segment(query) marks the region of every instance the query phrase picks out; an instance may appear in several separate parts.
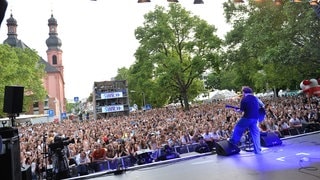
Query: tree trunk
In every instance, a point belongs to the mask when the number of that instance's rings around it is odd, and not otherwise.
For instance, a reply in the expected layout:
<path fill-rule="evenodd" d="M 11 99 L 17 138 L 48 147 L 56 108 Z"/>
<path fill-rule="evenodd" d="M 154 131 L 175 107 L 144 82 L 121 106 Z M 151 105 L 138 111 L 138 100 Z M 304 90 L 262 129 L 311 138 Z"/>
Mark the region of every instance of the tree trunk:
<path fill-rule="evenodd" d="M 188 92 L 184 91 L 181 93 L 184 105 L 184 109 L 185 111 L 189 111 L 190 109 L 188 99 L 187 93 Z"/>

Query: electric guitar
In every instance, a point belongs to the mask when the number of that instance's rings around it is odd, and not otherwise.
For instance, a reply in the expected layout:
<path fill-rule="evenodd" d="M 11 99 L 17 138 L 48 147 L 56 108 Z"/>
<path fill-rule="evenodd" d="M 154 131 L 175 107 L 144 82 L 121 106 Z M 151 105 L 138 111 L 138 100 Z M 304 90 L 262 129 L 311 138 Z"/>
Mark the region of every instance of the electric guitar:
<path fill-rule="evenodd" d="M 258 118 L 259 122 L 261 122 L 265 119 L 266 113 L 265 108 L 264 107 L 260 107 L 258 113 L 259 111 L 259 117 Z M 231 108 L 236 110 L 240 110 L 240 108 L 236 106 L 229 105 L 225 105 L 225 108 Z"/>

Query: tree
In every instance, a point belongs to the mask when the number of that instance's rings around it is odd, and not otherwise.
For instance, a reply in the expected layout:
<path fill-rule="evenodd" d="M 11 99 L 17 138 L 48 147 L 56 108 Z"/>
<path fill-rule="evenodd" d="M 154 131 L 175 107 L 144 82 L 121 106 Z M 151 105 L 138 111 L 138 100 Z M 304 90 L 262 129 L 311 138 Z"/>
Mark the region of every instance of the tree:
<path fill-rule="evenodd" d="M 236 6 L 231 0 L 224 4 L 225 12 L 227 21 L 233 24 L 233 30 L 227 34 L 225 43 L 228 49 L 223 57 L 226 64 L 231 65 L 236 72 L 239 84 L 248 85 L 252 85 L 255 89 L 264 90 L 271 88 L 296 89 L 302 79 L 316 78 L 313 76 L 318 76 L 320 67 L 319 63 L 320 55 L 318 48 L 320 44 L 319 20 L 313 10 L 308 3 L 292 3 L 288 1 L 282 1 L 282 5 L 275 5 L 274 1 L 270 0 L 263 1 L 258 3 L 254 1 L 248 1 L 250 3 Z M 230 71 L 224 73 L 228 74 Z"/>
<path fill-rule="evenodd" d="M 128 79 L 128 75 L 129 71 L 126 67 L 121 67 L 123 68 L 119 68 L 117 72 L 117 74 L 115 78 L 115 80 L 127 80 Z"/>
<path fill-rule="evenodd" d="M 5 86 L 9 86 L 16 85 L 23 86 L 25 91 L 24 102 L 24 109 L 31 106 L 34 101 L 44 100 L 46 94 L 45 90 L 42 84 L 42 80 L 44 76 L 44 65 L 40 63 L 40 58 L 35 51 L 29 49 L 13 48 L 7 45 L 0 45 L 0 71 L 1 75 L 0 88 L 0 94 L 4 94 L 4 90 Z M 0 116 L 4 116 L 3 111 L 3 104 L 4 100 L 2 95 L 0 98 Z"/>
<path fill-rule="evenodd" d="M 184 105 L 185 110 L 189 110 L 189 99 L 196 96 L 203 88 L 199 82 L 204 71 L 212 67 L 216 67 L 218 59 L 218 51 L 222 42 L 215 33 L 217 29 L 212 25 L 210 25 L 205 21 L 196 16 L 192 16 L 190 12 L 182 8 L 180 4 L 176 3 L 170 3 L 168 11 L 163 7 L 157 5 L 154 11 L 148 13 L 144 16 L 145 20 L 143 26 L 139 27 L 135 30 L 136 39 L 140 42 L 140 46 L 135 53 L 136 61 L 131 70 L 132 76 L 139 76 L 136 80 L 139 85 L 147 90 L 149 89 L 154 90 L 165 96 L 161 100 L 165 100 L 171 97 L 180 97 Z M 154 96 L 159 96 L 159 94 L 154 94 Z"/>

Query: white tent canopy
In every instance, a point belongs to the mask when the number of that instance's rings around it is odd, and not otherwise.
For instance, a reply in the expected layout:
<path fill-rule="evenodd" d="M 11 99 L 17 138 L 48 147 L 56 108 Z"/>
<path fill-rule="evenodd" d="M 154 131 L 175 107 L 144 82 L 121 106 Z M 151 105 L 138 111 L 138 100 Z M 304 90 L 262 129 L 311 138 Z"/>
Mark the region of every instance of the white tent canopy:
<path fill-rule="evenodd" d="M 207 100 L 219 100 L 232 98 L 238 95 L 237 94 L 237 93 L 232 90 L 229 90 L 226 89 L 222 90 L 215 90 L 211 92 L 209 92 L 209 96 L 202 94 L 201 94 L 195 99 L 200 101 Z"/>

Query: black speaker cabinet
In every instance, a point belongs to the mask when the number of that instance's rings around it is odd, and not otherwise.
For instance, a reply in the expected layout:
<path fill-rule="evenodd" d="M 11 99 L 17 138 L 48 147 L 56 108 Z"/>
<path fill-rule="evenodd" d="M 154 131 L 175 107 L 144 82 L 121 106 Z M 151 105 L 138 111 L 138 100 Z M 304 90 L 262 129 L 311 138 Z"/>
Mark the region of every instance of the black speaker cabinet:
<path fill-rule="evenodd" d="M 24 91 L 24 87 L 18 86 L 5 86 L 4 100 L 3 111 L 9 114 L 18 114 L 22 112 L 23 102 Z"/>
<path fill-rule="evenodd" d="M 3 144 L 3 148 L 0 154 L 0 171 L 1 177 L 5 177 L 5 179 L 16 180 L 21 180 L 22 177 L 20 161 L 20 146 L 19 142 L 18 129 L 10 127 L 3 127 L 1 128 L 0 129 L 0 134 L 2 137 Z"/>
<path fill-rule="evenodd" d="M 22 176 L 22 180 L 32 180 L 32 176 L 31 167 L 32 166 L 28 165 L 24 167 L 21 167 Z"/>
<path fill-rule="evenodd" d="M 137 164 L 139 165 L 151 163 L 153 159 L 151 157 L 151 152 L 146 152 L 142 153 L 138 155 L 137 156 Z"/>
<path fill-rule="evenodd" d="M 237 154 L 241 151 L 240 150 L 236 145 L 234 145 L 228 141 L 226 140 L 222 140 L 224 141 L 220 141 L 216 142 L 216 153 L 219 155 L 226 156 L 235 155 L 233 154 Z"/>
<path fill-rule="evenodd" d="M 272 132 L 267 132 L 269 133 L 262 133 L 260 134 L 260 138 L 261 146 L 266 147 L 268 147 L 280 145 L 282 144 L 282 140 L 278 137 L 278 135 Z"/>

